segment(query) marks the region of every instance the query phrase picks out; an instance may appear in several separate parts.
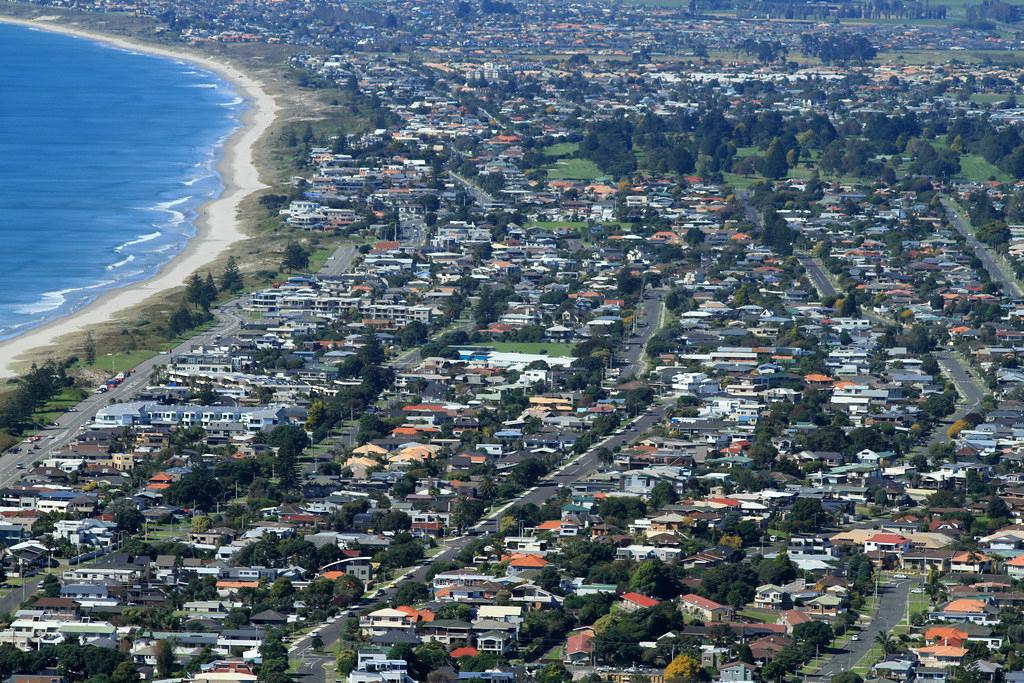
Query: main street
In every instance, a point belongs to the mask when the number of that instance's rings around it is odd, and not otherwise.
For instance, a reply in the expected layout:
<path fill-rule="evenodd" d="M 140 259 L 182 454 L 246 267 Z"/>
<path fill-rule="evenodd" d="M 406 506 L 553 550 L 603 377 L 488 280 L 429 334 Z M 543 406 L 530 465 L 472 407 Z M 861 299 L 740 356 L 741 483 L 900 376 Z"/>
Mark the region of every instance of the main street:
<path fill-rule="evenodd" d="M 237 299 L 213 310 L 217 322 L 210 328 L 167 350 L 139 363 L 133 368 L 111 368 L 111 376 L 119 371 L 133 371 L 120 385 L 104 392 L 91 394 L 76 405 L 74 409 L 59 416 L 55 421 L 55 426 L 49 426 L 39 434 L 41 440 L 34 443 L 24 442 L 15 449 L 8 450 L 0 461 L 0 486 L 9 486 L 20 478 L 22 471 L 38 461 L 49 457 L 71 443 L 82 430 L 92 423 L 97 411 L 112 403 L 132 400 L 149 384 L 154 372 L 176 354 L 184 353 L 195 347 L 216 345 L 221 339 L 235 334 L 242 328 L 243 318 L 241 313 L 242 299 Z M 335 277 L 348 272 L 358 252 L 357 245 L 347 242 L 337 248 L 318 272 L 321 277 Z"/>
<path fill-rule="evenodd" d="M 97 411 L 111 403 L 131 400 L 149 384 L 152 374 L 174 354 L 186 352 L 195 346 L 214 344 L 219 338 L 233 335 L 240 329 L 242 321 L 236 304 L 229 304 L 214 311 L 219 320 L 209 329 L 194 336 L 163 353 L 158 354 L 140 363 L 133 368 L 121 368 L 133 372 L 120 385 L 102 393 L 91 394 L 76 405 L 74 409 L 59 416 L 55 421 L 55 426 L 50 426 L 38 434 L 42 439 L 34 443 L 23 442 L 15 449 L 8 450 L 0 460 L 0 487 L 9 486 L 20 478 L 22 471 L 36 462 L 49 457 L 72 442 L 82 429 L 91 424 Z M 112 374 L 118 369 L 112 367 Z"/>
<path fill-rule="evenodd" d="M 964 237 L 965 241 L 981 262 L 992 279 L 1000 284 L 1005 292 L 1016 299 L 1024 296 L 1016 278 L 1000 260 L 989 246 L 981 242 L 974 236 L 974 232 L 961 216 L 957 207 L 949 198 L 943 198 L 942 203 L 950 223 L 955 230 Z"/>
<path fill-rule="evenodd" d="M 838 296 L 839 292 L 834 286 L 827 274 L 823 271 L 814 258 L 809 255 L 801 254 L 797 256 L 798 261 L 803 267 L 812 285 L 821 297 L 833 297 Z"/>
<path fill-rule="evenodd" d="M 341 635 L 345 620 L 374 604 L 388 601 L 394 594 L 398 585 L 407 581 L 425 583 L 432 564 L 452 561 L 474 540 L 495 529 L 496 523 L 513 508 L 531 504 L 539 506 L 556 495 L 560 489 L 571 485 L 599 467 L 601 455 L 605 449 L 612 452 L 627 445 L 665 419 L 674 402 L 670 399 L 660 399 L 646 411 L 621 428 L 592 445 L 587 451 L 563 464 L 515 499 L 488 511 L 466 534 L 438 541 L 439 551 L 398 575 L 367 597 L 342 612 L 340 618 L 316 628 L 292 644 L 289 651 L 293 665 L 305 681 L 326 681 L 325 665 L 334 659 L 330 654 Z M 638 322 L 642 323 L 632 345 L 620 357 L 624 365 L 621 372 L 622 378 L 639 376 L 643 370 L 643 353 L 647 343 L 657 331 L 661 320 L 664 290 L 650 289 L 648 298 L 641 299 Z M 313 648 L 314 637 L 319 637 L 322 643 L 322 652 Z"/>
<path fill-rule="evenodd" d="M 878 587 L 878 599 L 875 613 L 868 618 L 862 629 L 857 634 L 857 640 L 849 640 L 838 653 L 832 655 L 828 660 L 815 674 L 816 678 L 827 679 L 836 674 L 849 670 L 857 665 L 868 653 L 874 645 L 876 637 L 882 633 L 889 634 L 898 625 L 907 618 L 909 596 L 911 588 L 919 585 L 920 581 L 896 576 L 892 583 L 881 582 Z"/>

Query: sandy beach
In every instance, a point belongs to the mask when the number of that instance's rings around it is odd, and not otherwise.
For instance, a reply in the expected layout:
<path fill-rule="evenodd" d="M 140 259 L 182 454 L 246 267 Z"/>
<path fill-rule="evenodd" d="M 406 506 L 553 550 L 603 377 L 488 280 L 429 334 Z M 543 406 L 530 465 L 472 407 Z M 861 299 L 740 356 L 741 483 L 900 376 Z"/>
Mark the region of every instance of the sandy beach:
<path fill-rule="evenodd" d="M 0 342 L 0 377 L 14 377 L 24 366 L 31 354 L 52 344 L 60 338 L 82 333 L 87 327 L 108 321 L 122 311 L 138 305 L 156 293 L 181 286 L 190 275 L 216 259 L 231 245 L 247 237 L 241 228 L 238 213 L 240 203 L 250 194 L 265 188 L 254 161 L 254 147 L 274 121 L 279 107 L 257 80 L 228 64 L 191 53 L 108 36 L 40 19 L 28 21 L 0 16 L 0 22 L 25 26 L 76 36 L 125 49 L 189 62 L 216 73 L 230 82 L 250 106 L 243 115 L 242 125 L 225 143 L 219 168 L 225 190 L 219 197 L 202 206 L 196 221 L 196 235 L 183 251 L 166 264 L 151 278 L 109 291 L 82 309 L 13 338 Z"/>

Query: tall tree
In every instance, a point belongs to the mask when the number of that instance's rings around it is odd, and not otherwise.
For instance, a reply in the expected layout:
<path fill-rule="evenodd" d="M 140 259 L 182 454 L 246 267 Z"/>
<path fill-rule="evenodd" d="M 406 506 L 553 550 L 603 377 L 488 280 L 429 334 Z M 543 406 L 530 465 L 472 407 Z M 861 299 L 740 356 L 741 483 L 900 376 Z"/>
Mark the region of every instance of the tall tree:
<path fill-rule="evenodd" d="M 221 276 L 221 290 L 229 292 L 235 292 L 243 288 L 244 284 L 243 278 L 240 272 L 234 256 L 229 256 L 225 265 L 224 271 Z"/>
<path fill-rule="evenodd" d="M 157 673 L 160 678 L 169 678 L 174 670 L 175 657 L 173 649 L 173 644 L 167 640 L 159 640 L 155 646 L 155 654 Z"/>
<path fill-rule="evenodd" d="M 304 271 L 309 267 L 309 253 L 298 242 L 291 242 L 286 246 L 282 262 L 282 270 L 291 272 Z"/>

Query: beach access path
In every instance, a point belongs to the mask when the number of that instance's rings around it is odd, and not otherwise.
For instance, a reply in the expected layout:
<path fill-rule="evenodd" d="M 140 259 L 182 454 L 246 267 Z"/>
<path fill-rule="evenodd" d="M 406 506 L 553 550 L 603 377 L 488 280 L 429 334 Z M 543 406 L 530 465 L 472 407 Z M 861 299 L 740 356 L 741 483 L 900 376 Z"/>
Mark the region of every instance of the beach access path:
<path fill-rule="evenodd" d="M 187 62 L 216 73 L 230 82 L 249 105 L 243 116 L 242 124 L 225 143 L 219 167 L 224 189 L 221 195 L 201 207 L 195 224 L 197 233 L 182 252 L 166 264 L 153 277 L 107 292 L 80 310 L 0 343 L 0 377 L 13 377 L 26 367 L 35 354 L 61 340 L 75 334 L 82 335 L 87 327 L 112 322 L 121 313 L 141 304 L 154 295 L 182 286 L 189 276 L 218 258 L 231 246 L 247 237 L 241 227 L 238 213 L 241 202 L 251 194 L 266 188 L 254 160 L 255 146 L 275 121 L 279 107 L 260 81 L 230 64 L 183 49 L 173 49 L 101 34 L 45 19 L 27 20 L 0 17 L 0 21 L 75 36 L 121 48 Z"/>

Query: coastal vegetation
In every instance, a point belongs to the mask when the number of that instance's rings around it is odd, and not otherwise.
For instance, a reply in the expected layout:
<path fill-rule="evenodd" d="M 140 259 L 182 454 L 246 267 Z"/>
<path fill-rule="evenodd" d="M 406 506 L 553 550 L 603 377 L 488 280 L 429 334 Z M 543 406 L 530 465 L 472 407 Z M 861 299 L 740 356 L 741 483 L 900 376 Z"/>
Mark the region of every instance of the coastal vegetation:
<path fill-rule="evenodd" d="M 277 211 L 302 192 L 291 184 L 291 178 L 308 165 L 309 151 L 313 146 L 342 147 L 349 136 L 389 124 L 393 115 L 374 98 L 363 95 L 354 83 L 337 84 L 308 78 L 304 70 L 296 69 L 288 62 L 290 51 L 271 47 L 209 45 L 203 51 L 236 64 L 259 78 L 282 106 L 276 122 L 253 151 L 267 189 L 244 200 L 239 217 L 250 238 L 233 246 L 228 254 L 191 276 L 182 288 L 160 293 L 74 339 L 59 340 L 53 347 L 38 350 L 35 359 L 54 359 L 64 382 L 86 388 L 163 351 L 212 323 L 211 308 L 251 288 L 259 288 L 287 275 L 320 266 L 343 240 L 358 236 L 369 222 L 357 224 L 343 234 L 303 233 L 283 227 Z M 138 17 L 108 16 L 98 26 L 95 14 L 56 9 L 51 14 L 69 16 L 79 26 L 160 44 L 177 46 L 150 21 Z M 38 399 L 26 403 L 22 387 L 31 387 L 35 397 L 38 369 L 33 367 L 17 380 L 0 389 L 0 400 L 9 418 L 0 423 L 0 446 L 8 435 L 32 427 L 31 410 L 40 406 Z M 5 5 L 5 15 L 31 16 L 31 8 Z"/>
<path fill-rule="evenodd" d="M 14 436 L 19 435 L 29 429 L 44 426 L 36 422 L 33 418 L 38 409 L 74 383 L 67 371 L 72 360 L 59 363 L 51 361 L 39 366 L 34 365 L 25 375 L 11 384 L 13 389 L 7 393 L 0 404 L 0 447 L 7 448 L 15 441 Z"/>

